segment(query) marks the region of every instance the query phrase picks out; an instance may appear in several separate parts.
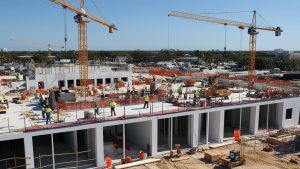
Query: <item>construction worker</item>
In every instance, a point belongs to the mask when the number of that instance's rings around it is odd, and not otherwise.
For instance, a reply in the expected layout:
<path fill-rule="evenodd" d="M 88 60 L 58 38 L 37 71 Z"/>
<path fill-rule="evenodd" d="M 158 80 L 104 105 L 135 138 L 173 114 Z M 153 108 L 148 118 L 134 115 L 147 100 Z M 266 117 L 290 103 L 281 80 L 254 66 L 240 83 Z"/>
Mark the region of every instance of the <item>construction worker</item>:
<path fill-rule="evenodd" d="M 149 96 L 146 94 L 144 97 L 144 104 L 143 108 L 147 107 L 146 106 L 146 104 L 148 109 L 149 107 Z"/>
<path fill-rule="evenodd" d="M 51 106 L 47 106 L 45 109 L 46 119 L 46 124 L 48 124 L 48 121 L 51 125 L 51 114 L 53 110 L 49 107 Z"/>
<path fill-rule="evenodd" d="M 45 116 L 45 107 L 43 105 L 42 110 L 42 117 L 44 120 Z"/>
<path fill-rule="evenodd" d="M 95 118 L 96 120 L 96 115 L 99 115 L 99 109 L 97 105 L 95 109 L 94 110 Z"/>
<path fill-rule="evenodd" d="M 183 89 L 183 85 L 180 85 L 178 89 L 178 93 L 179 93 L 178 97 L 180 98 L 182 95 Z"/>
<path fill-rule="evenodd" d="M 43 107 L 45 107 L 50 106 L 49 102 L 49 98 L 48 100 L 47 96 L 43 102 Z"/>
<path fill-rule="evenodd" d="M 173 76 L 173 83 L 176 83 L 177 77 L 177 75 L 175 73 Z"/>
<path fill-rule="evenodd" d="M 115 110 L 116 104 L 117 103 L 113 100 L 109 103 L 111 110 L 111 116 L 116 116 Z"/>
<path fill-rule="evenodd" d="M 5 94 L 2 95 L 3 99 L 3 102 L 6 103 L 8 109 L 9 107 L 8 100 Z"/>

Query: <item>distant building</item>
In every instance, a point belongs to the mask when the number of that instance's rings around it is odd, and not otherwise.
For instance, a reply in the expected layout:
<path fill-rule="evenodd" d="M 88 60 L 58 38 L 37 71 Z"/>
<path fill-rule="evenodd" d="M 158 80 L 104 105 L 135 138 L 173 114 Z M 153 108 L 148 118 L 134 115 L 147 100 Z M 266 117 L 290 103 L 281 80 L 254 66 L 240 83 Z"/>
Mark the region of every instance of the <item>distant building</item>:
<path fill-rule="evenodd" d="M 6 48 L 1 48 L 1 52 L 8 52 L 8 49 Z"/>
<path fill-rule="evenodd" d="M 56 86 L 62 88 L 66 88 L 80 86 L 80 80 L 79 65 L 72 63 L 63 63 L 59 64 L 55 64 L 50 66 L 39 66 L 31 64 L 27 67 L 28 72 L 28 76 L 26 78 L 27 90 L 31 89 L 44 88 L 48 89 Z M 98 86 L 99 84 L 106 85 L 115 84 L 119 80 L 124 80 L 125 84 L 131 86 L 132 84 L 132 66 L 125 64 L 117 64 L 109 63 L 107 64 L 90 64 L 88 68 L 89 76 L 91 83 Z"/>
<path fill-rule="evenodd" d="M 288 59 L 300 59 L 300 51 L 290 51 L 288 57 Z"/>
<path fill-rule="evenodd" d="M 281 60 L 288 60 L 289 58 L 289 51 L 285 51 L 282 49 L 276 49 L 275 51 L 274 49 L 273 56 L 273 60 L 278 60 L 276 61 Z"/>

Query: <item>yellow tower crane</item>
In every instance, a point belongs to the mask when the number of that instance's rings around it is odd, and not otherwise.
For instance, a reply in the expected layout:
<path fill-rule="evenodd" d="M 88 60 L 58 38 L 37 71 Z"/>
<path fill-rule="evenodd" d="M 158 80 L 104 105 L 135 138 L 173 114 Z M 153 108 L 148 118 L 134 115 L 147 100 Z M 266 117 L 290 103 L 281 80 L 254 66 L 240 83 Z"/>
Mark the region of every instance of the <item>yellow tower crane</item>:
<path fill-rule="evenodd" d="M 275 32 L 275 36 L 280 36 L 282 31 L 280 27 L 275 27 L 277 28 L 271 27 L 258 27 L 256 24 L 256 11 L 253 11 L 253 14 L 252 23 L 247 23 L 236 21 L 230 20 L 211 17 L 201 15 L 197 14 L 193 14 L 175 11 L 173 11 L 167 16 L 172 16 L 181 18 L 194 20 L 207 22 L 212 23 L 225 25 L 225 26 L 229 25 L 238 27 L 240 29 L 248 28 L 248 34 L 250 35 L 249 42 L 249 52 L 248 73 L 248 85 L 249 89 L 253 89 L 255 82 L 255 75 L 256 77 L 255 68 L 256 47 L 256 37 L 258 33 L 256 30 L 260 30 L 273 31 Z"/>
<path fill-rule="evenodd" d="M 80 3 L 80 8 L 75 7 L 74 5 L 66 0 L 49 0 L 52 2 L 65 8 L 77 14 L 74 17 L 75 22 L 78 24 L 78 40 L 79 56 L 80 76 L 80 86 L 85 87 L 87 86 L 88 82 L 88 54 L 87 33 L 87 24 L 89 20 L 90 19 L 96 22 L 109 28 L 109 33 L 113 33 L 113 30 L 117 30 L 116 26 L 113 24 L 105 21 L 85 11 L 85 0 L 81 0 Z"/>

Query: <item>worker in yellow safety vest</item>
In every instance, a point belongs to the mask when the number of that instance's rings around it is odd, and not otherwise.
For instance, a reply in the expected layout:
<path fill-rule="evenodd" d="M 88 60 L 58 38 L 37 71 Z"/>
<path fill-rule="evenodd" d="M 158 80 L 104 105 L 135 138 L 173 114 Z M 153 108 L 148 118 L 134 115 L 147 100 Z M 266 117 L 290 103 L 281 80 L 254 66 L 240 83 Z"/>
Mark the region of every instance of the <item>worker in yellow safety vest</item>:
<path fill-rule="evenodd" d="M 3 99 L 3 102 L 6 103 L 8 109 L 9 107 L 8 100 L 5 94 L 2 95 Z"/>
<path fill-rule="evenodd" d="M 117 105 L 115 101 L 113 100 L 109 103 L 111 110 L 111 116 L 116 116 L 115 109 L 116 105 Z"/>
<path fill-rule="evenodd" d="M 146 106 L 146 104 L 148 109 L 149 105 L 149 96 L 146 94 L 144 97 L 144 104 L 143 108 L 147 107 Z"/>
<path fill-rule="evenodd" d="M 51 114 L 53 110 L 49 107 L 51 106 L 47 106 L 44 110 L 46 115 L 46 124 L 48 124 L 48 121 L 51 125 Z"/>

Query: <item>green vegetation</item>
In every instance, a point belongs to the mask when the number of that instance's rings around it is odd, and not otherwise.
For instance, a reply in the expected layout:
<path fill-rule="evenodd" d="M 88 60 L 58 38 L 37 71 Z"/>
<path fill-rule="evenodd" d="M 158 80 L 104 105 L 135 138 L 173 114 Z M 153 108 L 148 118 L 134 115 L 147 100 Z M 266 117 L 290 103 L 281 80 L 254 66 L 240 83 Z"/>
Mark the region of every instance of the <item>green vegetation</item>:
<path fill-rule="evenodd" d="M 92 60 L 111 61 L 118 56 L 125 57 L 128 63 L 138 64 L 142 64 L 144 65 L 154 63 L 160 61 L 169 61 L 175 59 L 186 57 L 186 56 L 197 57 L 198 59 L 194 64 L 198 64 L 202 62 L 209 64 L 219 64 L 225 62 L 233 61 L 237 63 L 239 67 L 248 66 L 248 52 L 229 51 L 225 52 L 221 51 L 175 51 L 176 50 L 169 51 L 165 50 L 157 51 L 143 51 L 137 50 L 135 51 L 89 51 L 89 59 Z M 294 71 L 300 71 L 300 60 L 298 59 L 285 60 L 277 61 L 273 61 L 271 52 L 259 51 L 261 52 L 257 52 L 256 63 L 256 69 L 263 70 L 275 68 L 280 68 L 281 70 Z M 47 51 L 17 51 L 13 52 L 0 52 L 0 63 L 27 63 L 32 59 L 26 58 L 20 58 L 17 56 L 31 56 L 35 63 L 51 63 L 51 60 L 47 57 L 48 53 Z M 53 51 L 52 55 L 56 56 L 56 59 L 76 59 L 78 55 L 78 51 Z"/>

